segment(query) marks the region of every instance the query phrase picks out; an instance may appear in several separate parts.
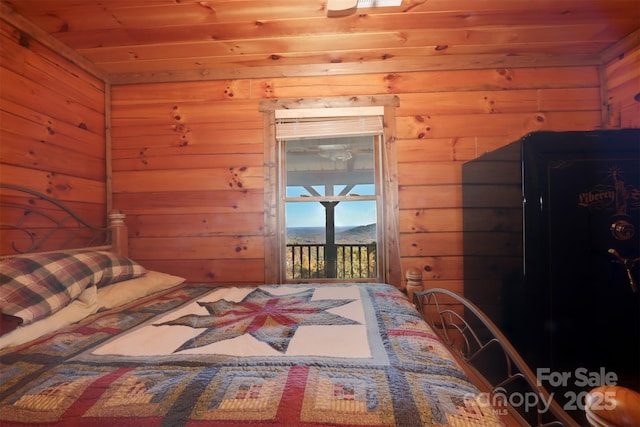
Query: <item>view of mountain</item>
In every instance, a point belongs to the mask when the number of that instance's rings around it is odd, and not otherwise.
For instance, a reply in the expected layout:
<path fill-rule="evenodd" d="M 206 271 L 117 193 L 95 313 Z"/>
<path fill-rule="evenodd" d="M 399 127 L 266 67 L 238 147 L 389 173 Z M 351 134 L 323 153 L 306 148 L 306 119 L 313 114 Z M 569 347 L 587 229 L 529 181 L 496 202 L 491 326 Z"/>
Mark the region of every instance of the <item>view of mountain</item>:
<path fill-rule="evenodd" d="M 366 244 L 376 241 L 376 223 L 367 225 L 351 227 L 336 227 L 336 243 L 345 244 Z M 292 227 L 287 229 L 287 243 L 292 244 L 318 244 L 325 243 L 325 231 L 324 227 Z"/>

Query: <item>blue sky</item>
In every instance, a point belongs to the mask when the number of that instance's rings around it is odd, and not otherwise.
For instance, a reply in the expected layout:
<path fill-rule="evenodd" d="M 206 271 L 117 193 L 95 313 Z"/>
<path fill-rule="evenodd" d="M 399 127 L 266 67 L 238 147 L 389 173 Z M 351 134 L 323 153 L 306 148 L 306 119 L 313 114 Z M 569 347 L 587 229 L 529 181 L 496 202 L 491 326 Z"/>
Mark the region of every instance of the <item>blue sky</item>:
<path fill-rule="evenodd" d="M 365 225 L 376 223 L 376 206 L 375 201 L 342 201 L 336 206 L 335 217 L 336 227 Z M 324 208 L 319 202 L 313 201 L 308 202 L 286 202 L 286 209 L 287 227 L 325 227 L 325 213 Z M 358 185 L 350 192 L 353 194 L 368 195 L 372 195 L 374 191 L 374 185 Z M 309 194 L 304 188 L 298 187 L 287 187 L 287 197 L 296 197 Z M 342 190 L 341 186 L 336 186 L 333 192 L 338 193 Z M 322 186 L 315 189 L 322 194 Z"/>
<path fill-rule="evenodd" d="M 376 223 L 376 216 L 375 201 L 346 202 L 342 201 L 336 207 L 336 212 L 335 221 L 337 227 L 366 225 Z M 288 202 L 286 206 L 287 227 L 321 227 L 325 226 L 325 220 L 324 207 L 318 202 Z"/>

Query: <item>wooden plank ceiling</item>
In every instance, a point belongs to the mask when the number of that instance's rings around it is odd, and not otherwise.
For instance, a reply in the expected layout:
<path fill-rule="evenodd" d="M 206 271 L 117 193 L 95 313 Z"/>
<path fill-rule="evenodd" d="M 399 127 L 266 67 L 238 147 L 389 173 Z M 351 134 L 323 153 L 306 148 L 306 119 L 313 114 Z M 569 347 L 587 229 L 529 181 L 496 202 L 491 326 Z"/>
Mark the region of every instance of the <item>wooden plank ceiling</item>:
<path fill-rule="evenodd" d="M 327 0 L 1 0 L 5 17 L 15 12 L 93 63 L 115 84 L 130 82 L 317 75 L 424 70 L 470 69 L 492 67 L 596 65 L 603 63 L 603 54 L 617 42 L 638 43 L 640 31 L 640 0 L 404 0 L 399 7 L 361 8 L 349 16 L 327 17 Z"/>

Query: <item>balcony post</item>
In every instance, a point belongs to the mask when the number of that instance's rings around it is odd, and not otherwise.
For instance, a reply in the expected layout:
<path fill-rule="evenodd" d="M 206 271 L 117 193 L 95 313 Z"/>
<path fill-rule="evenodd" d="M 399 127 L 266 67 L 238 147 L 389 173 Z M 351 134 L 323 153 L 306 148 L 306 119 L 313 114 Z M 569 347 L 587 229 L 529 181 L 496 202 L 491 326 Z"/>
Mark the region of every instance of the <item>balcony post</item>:
<path fill-rule="evenodd" d="M 337 278 L 337 247 L 335 243 L 335 206 L 340 202 L 320 202 L 325 208 L 326 214 L 325 216 L 326 220 L 325 224 L 326 236 L 326 246 L 325 250 L 326 264 L 326 278 Z"/>

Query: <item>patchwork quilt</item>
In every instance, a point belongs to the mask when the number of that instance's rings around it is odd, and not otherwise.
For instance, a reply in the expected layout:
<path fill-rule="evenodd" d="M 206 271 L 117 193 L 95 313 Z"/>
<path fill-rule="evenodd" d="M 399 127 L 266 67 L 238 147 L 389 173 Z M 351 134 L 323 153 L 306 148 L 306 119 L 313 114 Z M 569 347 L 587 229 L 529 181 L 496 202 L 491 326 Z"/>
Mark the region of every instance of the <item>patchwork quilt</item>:
<path fill-rule="evenodd" d="M 336 284 L 328 285 L 269 285 L 256 287 L 214 288 L 203 285 L 185 285 L 113 310 L 95 314 L 80 323 L 20 348 L 0 352 L 0 426 L 32 424 L 70 426 L 387 426 L 486 426 L 503 425 L 493 409 L 482 405 L 479 392 L 404 295 L 394 287 L 382 284 Z"/>

